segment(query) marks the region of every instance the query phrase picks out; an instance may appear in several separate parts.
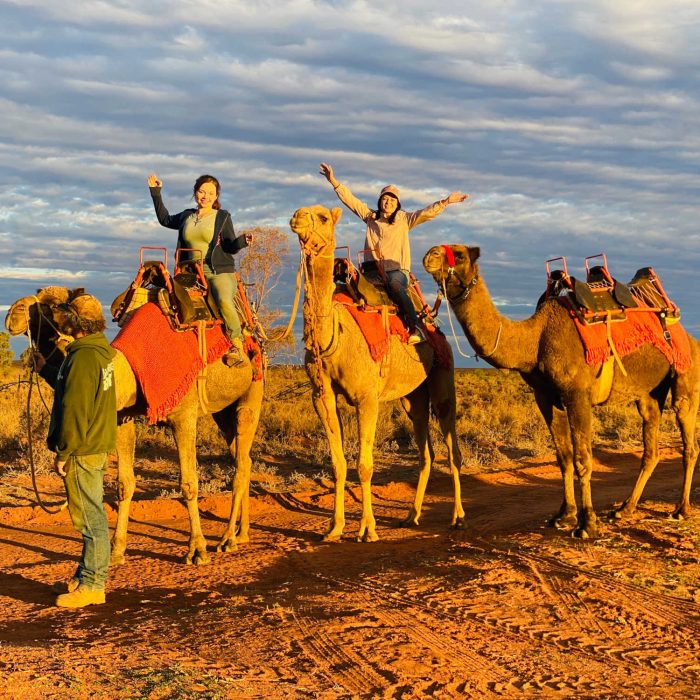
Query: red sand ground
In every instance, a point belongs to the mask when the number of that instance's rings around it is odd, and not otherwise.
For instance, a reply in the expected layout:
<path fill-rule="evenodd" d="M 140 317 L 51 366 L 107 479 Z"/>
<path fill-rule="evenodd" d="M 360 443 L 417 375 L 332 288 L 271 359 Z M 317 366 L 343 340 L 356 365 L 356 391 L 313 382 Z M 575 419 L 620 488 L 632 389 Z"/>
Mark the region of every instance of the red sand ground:
<path fill-rule="evenodd" d="M 184 507 L 175 499 L 145 499 L 134 504 L 127 563 L 110 571 L 107 604 L 76 611 L 53 608 L 50 584 L 72 574 L 80 545 L 65 513 L 55 517 L 14 501 L 0 503 L 0 698 L 413 698 L 436 697 L 687 698 L 700 696 L 700 505 L 691 519 L 680 523 L 668 519 L 681 484 L 678 453 L 666 451 L 634 519 L 621 524 L 602 523 L 599 540 L 581 542 L 542 525 L 561 503 L 559 470 L 553 462 L 503 465 L 500 471 L 462 476 L 469 526 L 467 531 L 449 531 L 451 487 L 444 470 L 433 474 L 421 526 L 408 531 L 394 526 L 412 501 L 414 469 L 387 464 L 375 475 L 374 500 L 381 541 L 371 544 L 356 543 L 360 490 L 351 482 L 347 498 L 348 523 L 342 543 L 320 542 L 332 505 L 330 483 L 310 493 L 276 494 L 255 487 L 251 501 L 252 541 L 232 553 L 214 553 L 209 567 L 183 566 L 188 526 Z M 600 515 L 627 494 L 637 472 L 637 456 L 598 452 L 593 494 Z M 221 495 L 201 499 L 205 533 L 214 545 L 228 515 L 229 496 Z M 692 500 L 700 502 L 697 478 Z"/>

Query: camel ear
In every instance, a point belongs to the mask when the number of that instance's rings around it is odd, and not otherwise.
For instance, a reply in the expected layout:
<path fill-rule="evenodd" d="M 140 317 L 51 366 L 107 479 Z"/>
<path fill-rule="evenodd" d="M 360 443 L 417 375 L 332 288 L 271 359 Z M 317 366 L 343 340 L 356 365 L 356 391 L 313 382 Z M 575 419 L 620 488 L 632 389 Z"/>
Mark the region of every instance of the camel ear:
<path fill-rule="evenodd" d="M 340 219 L 342 215 L 342 209 L 338 207 L 336 207 L 331 210 L 331 216 L 333 220 L 335 226 Z"/>
<path fill-rule="evenodd" d="M 470 247 L 468 248 L 470 260 L 471 260 L 472 264 L 476 262 L 476 261 L 480 256 L 480 249 L 477 245 L 477 247 Z"/>

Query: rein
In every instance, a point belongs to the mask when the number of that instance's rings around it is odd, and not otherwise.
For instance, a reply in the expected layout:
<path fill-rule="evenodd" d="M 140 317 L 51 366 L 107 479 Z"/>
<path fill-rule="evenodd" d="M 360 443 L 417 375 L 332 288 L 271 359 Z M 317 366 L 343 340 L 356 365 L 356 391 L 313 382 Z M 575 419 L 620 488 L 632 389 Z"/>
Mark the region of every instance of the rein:
<path fill-rule="evenodd" d="M 451 309 L 451 305 L 465 301 L 478 282 L 479 276 L 478 271 L 474 276 L 470 282 L 466 283 L 455 273 L 455 259 L 453 251 L 449 245 L 442 245 L 441 247 L 444 251 L 448 266 L 447 275 L 443 278 L 441 288 L 438 286 L 438 295 L 442 293 L 448 301 L 447 308 L 448 318 L 454 342 L 458 352 L 464 358 L 477 360 L 482 359 L 488 359 L 494 355 L 499 345 L 503 326 L 500 321 L 495 343 L 493 348 L 489 354 L 478 354 L 470 355 L 463 352 L 459 344 L 452 317 Z M 460 293 L 455 297 L 450 297 L 447 292 L 446 281 L 452 277 L 457 280 L 461 288 Z"/>
<path fill-rule="evenodd" d="M 36 368 L 32 351 L 28 392 L 26 404 L 27 437 L 28 453 L 33 490 L 38 504 L 47 514 L 57 514 L 64 510 L 68 504 L 67 498 L 59 504 L 46 505 L 42 499 L 38 487 L 36 477 L 36 468 L 33 450 L 33 439 L 31 413 L 31 401 L 32 391 L 35 381 L 43 405 L 47 412 L 51 412 L 43 396 L 38 379 L 35 380 Z M 39 350 L 32 338 L 30 324 L 29 311 L 26 306 L 24 310 L 27 323 L 27 334 L 30 351 Z M 50 320 L 46 318 L 39 308 L 39 326 L 36 334 L 39 335 L 42 319 L 58 333 L 59 337 L 64 337 Z M 57 344 L 49 354 L 49 358 L 58 348 Z M 40 303 L 37 298 L 33 297 L 40 306 Z"/>
<path fill-rule="evenodd" d="M 260 328 L 263 339 L 269 342 L 278 342 L 284 339 L 290 334 L 298 312 L 298 307 L 302 283 L 302 278 L 304 277 L 305 269 L 303 257 L 303 247 L 302 247 L 299 265 L 297 269 L 295 287 L 295 293 L 292 310 L 289 321 L 285 329 L 278 335 L 272 337 L 268 337 L 262 328 Z"/>

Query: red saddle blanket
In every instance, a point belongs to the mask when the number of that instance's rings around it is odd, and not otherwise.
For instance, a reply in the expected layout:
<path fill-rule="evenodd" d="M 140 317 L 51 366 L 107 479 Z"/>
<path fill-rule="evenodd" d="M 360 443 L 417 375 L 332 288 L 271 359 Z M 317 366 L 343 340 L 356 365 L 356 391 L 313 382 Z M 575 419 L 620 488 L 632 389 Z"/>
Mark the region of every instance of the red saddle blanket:
<path fill-rule="evenodd" d="M 376 362 L 380 361 L 389 353 L 391 335 L 397 335 L 402 342 L 406 343 L 408 339 L 408 331 L 401 319 L 395 314 L 388 314 L 388 333 L 381 313 L 364 311 L 358 307 L 349 295 L 342 293 L 338 293 L 333 296 L 334 302 L 343 305 L 357 323 L 368 345 L 372 359 Z M 427 340 L 433 348 L 439 367 L 448 368 L 452 366 L 451 352 L 447 340 L 443 334 L 433 326 L 424 326 L 424 332 Z"/>
<path fill-rule="evenodd" d="M 135 375 L 146 401 L 148 423 L 153 424 L 164 419 L 175 408 L 188 392 L 205 363 L 200 355 L 197 335 L 195 331 L 178 332 L 173 330 L 160 308 L 155 303 L 147 303 L 137 309 L 112 342 L 112 346 L 124 354 Z M 219 359 L 232 345 L 219 324 L 206 332 L 207 365 Z"/>
<path fill-rule="evenodd" d="M 662 353 L 679 374 L 687 371 L 692 365 L 692 358 L 687 333 L 679 322 L 667 325 L 671 338 L 671 344 L 665 339 L 661 323 L 656 313 L 636 312 L 628 312 L 626 321 L 612 321 L 609 326 L 611 339 L 618 356 L 623 357 L 630 354 L 646 343 L 650 344 Z M 566 303 L 562 302 L 569 311 L 584 346 L 586 360 L 589 365 L 601 364 L 612 355 L 608 334 L 608 324 L 604 322 L 589 325 L 582 323 Z"/>

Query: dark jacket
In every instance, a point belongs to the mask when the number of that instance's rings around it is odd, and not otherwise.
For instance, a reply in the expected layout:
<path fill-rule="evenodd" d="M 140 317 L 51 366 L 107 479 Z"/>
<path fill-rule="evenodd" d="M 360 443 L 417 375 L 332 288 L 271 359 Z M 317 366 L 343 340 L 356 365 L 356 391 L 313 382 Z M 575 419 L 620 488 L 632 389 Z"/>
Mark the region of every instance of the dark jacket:
<path fill-rule="evenodd" d="M 72 455 L 87 455 L 111 452 L 115 447 L 117 414 L 113 359 L 116 353 L 102 333 L 94 333 L 75 340 L 68 347 L 66 358 L 58 369 L 47 364 L 41 369 L 41 374 L 54 388 L 54 400 L 46 445 L 63 461 Z"/>
<path fill-rule="evenodd" d="M 220 208 L 216 213 L 213 238 L 204 261 L 212 270 L 215 274 L 235 271 L 235 265 L 234 254 L 248 245 L 245 236 L 236 236 L 230 213 Z M 163 203 L 160 187 L 150 187 L 150 191 L 158 221 L 162 226 L 179 231 L 177 249 L 184 248 L 183 233 L 185 221 L 193 213 L 197 210 L 193 208 L 187 209 L 177 214 L 171 215 Z M 183 254 L 183 260 L 194 257 L 190 254 Z"/>

